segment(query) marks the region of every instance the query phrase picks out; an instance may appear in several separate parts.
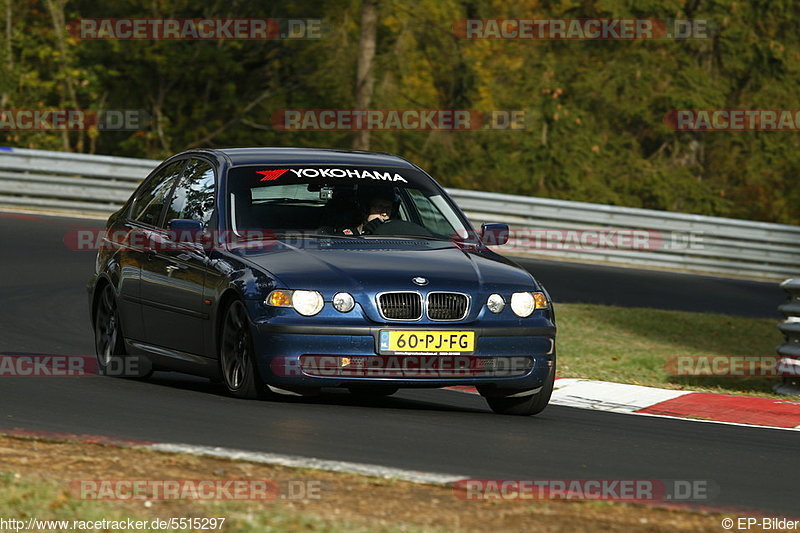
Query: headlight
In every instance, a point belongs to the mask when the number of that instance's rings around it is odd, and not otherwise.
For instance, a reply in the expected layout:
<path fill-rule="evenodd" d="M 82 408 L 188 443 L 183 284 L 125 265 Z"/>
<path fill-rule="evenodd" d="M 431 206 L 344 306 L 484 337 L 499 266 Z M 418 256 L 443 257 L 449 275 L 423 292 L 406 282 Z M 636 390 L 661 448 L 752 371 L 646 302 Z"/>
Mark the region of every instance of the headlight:
<path fill-rule="evenodd" d="M 316 291 L 298 290 L 273 290 L 267 297 L 265 301 L 267 305 L 278 307 L 292 307 L 300 314 L 306 316 L 314 316 L 322 310 L 324 303 L 323 299 L 320 293 Z"/>
<path fill-rule="evenodd" d="M 341 292 L 334 295 L 333 300 L 333 305 L 336 310 L 341 312 L 346 313 L 352 310 L 355 306 L 355 302 L 353 296 L 345 292 Z"/>
<path fill-rule="evenodd" d="M 547 308 L 548 304 L 546 296 L 540 292 L 519 292 L 513 294 L 511 298 L 511 307 L 516 315 L 524 318 L 529 316 L 537 309 Z"/>
<path fill-rule="evenodd" d="M 516 315 L 520 317 L 527 317 L 531 315 L 535 309 L 535 301 L 533 295 L 528 292 L 520 292 L 512 294 L 511 301 L 511 308 Z"/>
<path fill-rule="evenodd" d="M 318 291 L 294 290 L 292 296 L 292 307 L 300 314 L 306 316 L 314 316 L 322 310 L 324 303 L 322 296 Z"/>
<path fill-rule="evenodd" d="M 487 308 L 492 312 L 497 314 L 501 312 L 505 307 L 505 301 L 501 295 L 497 294 L 492 294 L 488 297 L 487 304 Z"/>

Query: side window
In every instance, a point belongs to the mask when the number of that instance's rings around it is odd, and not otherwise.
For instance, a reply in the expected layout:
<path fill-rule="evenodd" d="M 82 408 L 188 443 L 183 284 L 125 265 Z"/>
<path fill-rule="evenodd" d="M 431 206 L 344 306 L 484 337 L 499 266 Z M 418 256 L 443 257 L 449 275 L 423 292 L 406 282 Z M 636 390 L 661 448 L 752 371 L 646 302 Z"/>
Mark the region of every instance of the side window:
<path fill-rule="evenodd" d="M 172 187 L 182 171 L 185 161 L 181 159 L 163 168 L 144 183 L 137 193 L 131 209 L 131 218 L 139 222 L 150 225 L 157 225 L 166 199 Z"/>
<path fill-rule="evenodd" d="M 173 196 L 168 206 L 165 221 L 173 219 L 190 219 L 200 221 L 207 225 L 213 213 L 215 202 L 214 196 L 215 188 L 215 174 L 212 165 L 204 160 L 192 159 L 187 166 L 176 188 Z"/>

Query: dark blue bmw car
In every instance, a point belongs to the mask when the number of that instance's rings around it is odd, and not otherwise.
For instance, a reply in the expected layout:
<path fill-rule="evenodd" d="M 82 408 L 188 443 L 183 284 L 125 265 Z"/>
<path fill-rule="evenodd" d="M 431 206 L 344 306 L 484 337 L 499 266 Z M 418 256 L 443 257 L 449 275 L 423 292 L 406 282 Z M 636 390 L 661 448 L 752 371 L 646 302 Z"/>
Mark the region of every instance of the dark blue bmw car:
<path fill-rule="evenodd" d="M 88 290 L 99 366 L 107 373 L 145 377 L 155 369 L 178 371 L 220 380 L 232 395 L 245 398 L 314 394 L 324 387 L 346 388 L 366 398 L 392 394 L 400 388 L 475 386 L 496 413 L 530 415 L 545 409 L 553 388 L 556 364 L 554 311 L 547 292 L 527 271 L 488 248 L 508 240 L 508 226 L 487 223 L 477 232 L 443 189 L 419 167 L 400 157 L 377 153 L 291 148 L 245 148 L 185 151 L 166 160 L 145 179 L 121 210 L 109 218 Z"/>

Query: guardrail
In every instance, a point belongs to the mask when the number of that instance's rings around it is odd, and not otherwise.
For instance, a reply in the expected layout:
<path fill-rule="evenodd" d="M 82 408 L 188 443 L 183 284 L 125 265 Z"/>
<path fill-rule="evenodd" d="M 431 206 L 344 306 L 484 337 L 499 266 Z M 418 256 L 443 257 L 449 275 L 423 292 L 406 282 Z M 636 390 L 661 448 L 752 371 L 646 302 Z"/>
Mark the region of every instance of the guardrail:
<path fill-rule="evenodd" d="M 777 309 L 786 319 L 778 325 L 779 330 L 783 333 L 785 342 L 777 348 L 777 352 L 781 357 L 780 368 L 790 371 L 790 376 L 782 378 L 782 383 L 774 388 L 776 392 L 795 395 L 800 395 L 800 279 L 789 279 L 781 283 L 781 287 L 787 294 L 788 300 Z"/>
<path fill-rule="evenodd" d="M 0 148 L 0 204 L 53 209 L 85 213 L 110 214 L 119 208 L 127 199 L 138 184 L 161 161 L 99 155 L 94 155 L 12 148 Z"/>
<path fill-rule="evenodd" d="M 517 246 L 518 251 L 542 256 L 686 270 L 716 274 L 778 279 L 800 275 L 800 227 L 796 226 L 578 202 L 517 196 L 468 190 L 450 190 L 451 195 L 474 223 L 489 222 L 508 222 L 512 229 L 512 241 L 519 236 L 530 244 Z M 580 240 L 592 229 L 626 230 L 628 235 L 642 234 L 642 244 L 616 247 L 575 245 L 576 239 Z M 547 236 L 548 229 L 556 232 L 552 239 Z"/>
<path fill-rule="evenodd" d="M 715 217 L 466 190 L 447 189 L 477 227 L 483 222 L 507 222 L 512 230 L 510 245 L 499 249 L 507 253 L 527 254 L 543 257 L 695 271 L 705 273 L 775 279 L 800 276 L 800 227 Z M 11 148 L 0 148 L 0 205 L 53 209 L 106 215 L 114 211 L 128 198 L 135 187 L 160 161 L 152 160 Z M 597 234 L 617 236 L 604 242 Z"/>

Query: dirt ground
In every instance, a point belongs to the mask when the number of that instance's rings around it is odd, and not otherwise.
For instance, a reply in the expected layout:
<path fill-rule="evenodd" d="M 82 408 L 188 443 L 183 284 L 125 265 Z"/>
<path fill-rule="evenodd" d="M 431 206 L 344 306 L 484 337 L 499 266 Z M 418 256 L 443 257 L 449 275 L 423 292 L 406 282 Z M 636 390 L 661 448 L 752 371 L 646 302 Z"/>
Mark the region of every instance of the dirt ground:
<path fill-rule="evenodd" d="M 265 479 L 275 481 L 284 496 L 265 501 L 230 503 L 253 513 L 270 510 L 305 516 L 311 515 L 335 522 L 345 521 L 370 529 L 388 528 L 476 532 L 494 531 L 523 532 L 537 531 L 594 532 L 663 531 L 722 532 L 721 520 L 727 515 L 619 503 L 547 501 L 469 501 L 459 498 L 452 488 L 306 469 L 298 469 L 182 454 L 169 454 L 142 449 L 73 442 L 60 442 L 18 437 L 0 437 L 0 471 L 14 479 L 63 485 L 64 491 L 48 506 L 53 509 L 73 499 L 82 499 L 75 485 L 78 480 L 110 480 L 153 479 L 202 480 Z M 219 504 L 200 501 L 173 500 L 169 501 L 113 501 L 111 505 L 144 516 L 210 516 L 211 507 Z M 290 486 L 303 487 L 296 498 L 290 496 Z M 236 531 L 235 521 L 231 521 L 224 531 Z"/>

